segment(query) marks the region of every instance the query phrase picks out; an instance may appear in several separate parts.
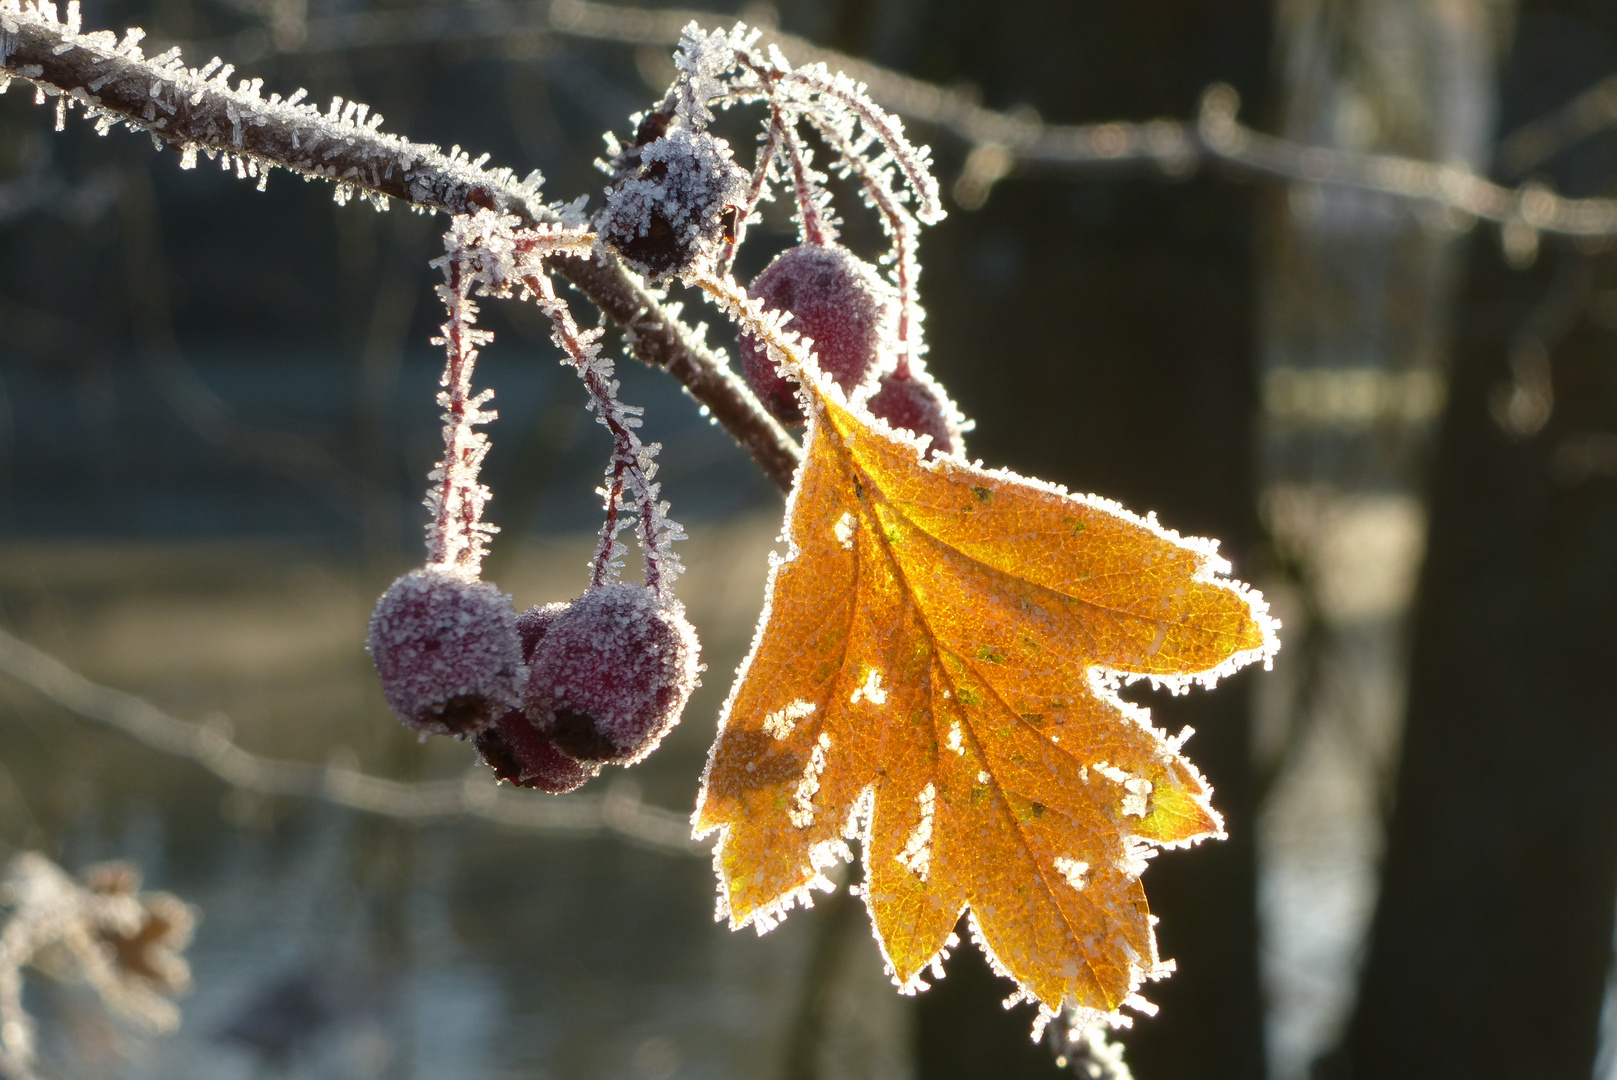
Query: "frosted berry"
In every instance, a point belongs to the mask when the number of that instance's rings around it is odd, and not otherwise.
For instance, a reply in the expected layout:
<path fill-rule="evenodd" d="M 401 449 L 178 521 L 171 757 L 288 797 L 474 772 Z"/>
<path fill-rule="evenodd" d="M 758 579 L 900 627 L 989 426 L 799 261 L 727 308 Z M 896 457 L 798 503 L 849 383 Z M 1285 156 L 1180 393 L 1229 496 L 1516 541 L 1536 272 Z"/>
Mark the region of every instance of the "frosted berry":
<path fill-rule="evenodd" d="M 553 604 L 532 607 L 516 616 L 516 628 L 521 643 L 522 655 L 525 664 L 530 659 L 537 645 L 553 622 L 569 605 L 565 603 L 551 603 Z"/>
<path fill-rule="evenodd" d="M 464 736 L 483 730 L 520 702 L 521 645 L 511 601 L 493 585 L 440 568 L 426 567 L 401 576 L 382 596 L 371 619 L 367 644 L 381 678 L 385 699 L 403 723 L 424 732 Z"/>
<path fill-rule="evenodd" d="M 524 707 L 530 720 L 564 753 L 584 763 L 632 764 L 649 754 L 676 723 L 697 681 L 699 643 L 677 600 L 660 598 L 655 591 L 639 584 L 621 583 L 590 589 L 553 620 L 533 653 Z"/>
<path fill-rule="evenodd" d="M 882 286 L 874 270 L 844 248 L 835 245 L 801 244 L 782 253 L 766 267 L 749 288 L 750 297 L 763 300 L 767 310 L 791 313 L 784 327 L 812 340 L 819 367 L 848 393 L 865 378 L 877 360 L 881 340 Z M 762 342 L 745 332 L 739 342 L 742 368 L 748 383 L 769 411 L 784 423 L 803 423 L 804 417 L 794 381 L 784 378 Z"/>
<path fill-rule="evenodd" d="M 685 272 L 711 262 L 723 237 L 725 213 L 744 198 L 747 176 L 733 162 L 726 141 L 681 127 L 668 127 L 663 134 L 632 150 L 638 155 L 639 169 L 616 180 L 594 222 L 602 239 L 641 272 L 654 279 Z"/>
<path fill-rule="evenodd" d="M 932 381 L 924 376 L 901 378 L 891 372 L 880 379 L 877 392 L 866 402 L 872 415 L 885 420 L 893 427 L 907 430 L 915 434 L 933 436 L 927 455 L 953 452 L 960 445 L 960 431 L 945 403 L 942 393 Z"/>
<path fill-rule="evenodd" d="M 521 787 L 536 788 L 552 794 L 562 794 L 576 789 L 598 774 L 601 766 L 584 764 L 557 749 L 549 736 L 539 731 L 520 710 L 510 710 L 491 727 L 476 736 L 475 746 L 484 761 L 491 766 L 497 779 L 510 782 Z"/>

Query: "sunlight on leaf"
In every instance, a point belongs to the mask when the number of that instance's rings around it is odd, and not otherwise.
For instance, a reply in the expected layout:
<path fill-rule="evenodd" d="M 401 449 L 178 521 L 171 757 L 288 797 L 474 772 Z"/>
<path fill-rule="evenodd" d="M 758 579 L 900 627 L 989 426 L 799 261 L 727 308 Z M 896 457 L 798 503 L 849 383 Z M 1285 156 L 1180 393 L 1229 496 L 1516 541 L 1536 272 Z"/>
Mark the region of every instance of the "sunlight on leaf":
<path fill-rule="evenodd" d="M 721 720 L 694 822 L 699 834 L 723 830 L 716 851 L 721 917 L 766 931 L 813 888 L 832 888 L 822 871 L 850 855 L 846 840 L 862 841 L 867 905 L 895 982 L 912 993 L 948 952 L 960 913 L 969 908 L 974 933 L 994 964 L 1048 1015 L 1064 1005 L 1113 1016 L 1124 1003 L 1151 1010 L 1135 993 L 1143 981 L 1163 974 L 1140 875 L 1153 849 L 1223 835 L 1207 783 L 1142 709 L 1117 698 L 1119 681 L 1142 676 L 1178 689 L 1271 655 L 1279 644 L 1261 596 L 1220 575 L 1228 569 L 1211 541 L 1184 539 L 1107 501 L 944 457 L 925 462 L 915 441 L 891 432 L 823 384 L 815 392 L 805 460 L 786 511 L 787 555 L 774 564 L 764 616 Z"/>

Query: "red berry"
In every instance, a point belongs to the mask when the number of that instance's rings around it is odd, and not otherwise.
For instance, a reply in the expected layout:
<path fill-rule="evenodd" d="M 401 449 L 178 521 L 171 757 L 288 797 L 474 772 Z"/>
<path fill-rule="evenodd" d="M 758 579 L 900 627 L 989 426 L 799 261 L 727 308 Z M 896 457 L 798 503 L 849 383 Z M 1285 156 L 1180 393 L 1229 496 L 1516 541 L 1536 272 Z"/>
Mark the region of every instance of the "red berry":
<path fill-rule="evenodd" d="M 886 420 L 893 427 L 906 430 L 918 436 L 931 434 L 932 440 L 928 452 L 929 457 L 937 453 L 950 453 L 960 445 L 960 432 L 941 391 L 929 376 L 921 375 L 900 378 L 893 372 L 881 377 L 877 392 L 865 403 L 873 416 Z"/>
<path fill-rule="evenodd" d="M 880 348 L 883 287 L 875 271 L 845 249 L 834 245 L 802 244 L 789 249 L 773 260 L 749 287 L 750 297 L 763 300 L 767 310 L 791 313 L 784 327 L 813 340 L 813 351 L 821 369 L 849 394 L 866 376 L 876 362 Z M 803 423 L 804 417 L 794 381 L 783 377 L 764 344 L 752 335 L 742 334 L 738 347 L 746 380 L 769 411 L 784 423 Z"/>
<path fill-rule="evenodd" d="M 599 773 L 600 766 L 583 764 L 559 750 L 548 736 L 542 733 L 518 710 L 510 710 L 491 727 L 476 736 L 475 745 L 483 760 L 490 765 L 499 780 L 508 781 L 520 787 L 536 788 L 552 794 L 562 794 L 576 789 Z"/>
<path fill-rule="evenodd" d="M 650 753 L 677 721 L 697 681 L 699 643 L 677 600 L 663 599 L 644 585 L 624 583 L 592 588 L 553 620 L 531 658 L 525 705 L 528 717 L 564 753 L 586 764 L 603 763 L 632 764 Z"/>
<path fill-rule="evenodd" d="M 371 620 L 367 645 L 382 681 L 385 699 L 404 724 L 425 732 L 463 736 L 484 730 L 506 711 L 519 706 L 519 675 L 522 669 L 521 645 L 511 601 L 493 585 L 440 568 L 427 567 L 403 575 L 381 596 Z"/>

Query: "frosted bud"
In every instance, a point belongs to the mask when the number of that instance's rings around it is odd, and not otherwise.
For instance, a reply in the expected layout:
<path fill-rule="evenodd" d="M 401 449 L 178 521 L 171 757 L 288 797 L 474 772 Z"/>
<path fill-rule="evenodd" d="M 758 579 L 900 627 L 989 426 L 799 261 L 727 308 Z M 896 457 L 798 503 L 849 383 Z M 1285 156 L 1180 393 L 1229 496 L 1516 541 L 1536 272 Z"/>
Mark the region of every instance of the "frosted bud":
<path fill-rule="evenodd" d="M 620 583 L 590 589 L 551 622 L 532 655 L 524 707 L 530 719 L 564 753 L 584 763 L 632 764 L 648 755 L 675 724 L 699 678 L 699 642 L 679 603 L 640 584 Z"/>
<path fill-rule="evenodd" d="M 785 328 L 811 339 L 819 368 L 847 392 L 854 390 L 876 363 L 881 341 L 883 308 L 883 288 L 875 271 L 844 248 L 834 245 L 802 244 L 789 249 L 773 260 L 749 287 L 750 297 L 763 300 L 767 310 L 791 313 Z M 744 332 L 738 342 L 743 371 L 754 392 L 772 414 L 785 423 L 803 423 L 804 417 L 794 381 L 783 377 L 762 341 Z"/>
<path fill-rule="evenodd" d="M 522 658 L 516 618 L 508 598 L 490 584 L 439 567 L 426 567 L 403 575 L 380 598 L 370 623 L 367 645 L 381 678 L 385 699 L 403 723 L 424 732 L 464 736 L 483 730 L 509 709 L 518 707 Z"/>
<path fill-rule="evenodd" d="M 877 391 L 866 403 L 872 415 L 885 420 L 893 427 L 907 430 L 918 436 L 931 434 L 932 440 L 928 453 L 929 457 L 936 453 L 950 453 L 960 445 L 960 430 L 941 393 L 929 378 L 901 378 L 892 372 L 880 378 Z"/>
<path fill-rule="evenodd" d="M 654 279 L 711 265 L 723 237 L 725 211 L 743 201 L 748 177 L 733 162 L 728 144 L 722 139 L 676 126 L 638 148 L 639 170 L 614 182 L 594 223 L 602 239 L 641 272 Z"/>
<path fill-rule="evenodd" d="M 475 746 L 482 759 L 492 768 L 497 779 L 522 787 L 535 788 L 553 794 L 562 794 L 576 789 L 598 774 L 601 766 L 583 764 L 559 750 L 548 736 L 537 729 L 520 710 L 511 710 L 475 738 Z"/>

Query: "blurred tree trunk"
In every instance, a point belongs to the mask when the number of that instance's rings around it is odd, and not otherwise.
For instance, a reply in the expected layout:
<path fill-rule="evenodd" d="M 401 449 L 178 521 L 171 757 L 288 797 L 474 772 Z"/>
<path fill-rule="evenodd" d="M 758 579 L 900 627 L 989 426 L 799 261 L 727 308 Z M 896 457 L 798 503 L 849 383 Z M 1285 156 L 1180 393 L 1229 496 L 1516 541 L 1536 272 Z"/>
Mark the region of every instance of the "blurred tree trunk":
<path fill-rule="evenodd" d="M 1251 465 L 1255 289 L 1255 189 L 1204 173 L 1190 178 L 1146 175 L 1012 176 L 975 212 L 950 204 L 951 217 L 923 238 L 921 287 L 928 311 L 929 364 L 980 426 L 967 440 L 970 456 L 1118 500 L 1185 533 L 1220 537 L 1239 574 L 1251 574 L 1256 533 Z M 944 83 L 971 82 L 991 106 L 1032 108 L 1052 122 L 1192 116 L 1207 85 L 1227 81 L 1241 93 L 1249 115 L 1264 116 L 1271 18 L 1267 0 L 1089 0 L 1079 3 L 890 0 L 863 21 L 873 60 Z M 1252 785 L 1248 763 L 1247 688 L 1246 676 L 1179 698 L 1141 693 L 1164 728 L 1196 727 L 1186 750 L 1212 781 L 1232 838 L 1157 858 L 1144 879 L 1165 956 L 1177 959 L 1178 973 L 1144 991 L 1162 1010 L 1125 1035 L 1131 1065 L 1140 1080 L 1246 1080 L 1263 1075 L 1262 1010 L 1257 980 Z M 918 1074 L 922 1079 L 1057 1076 L 1048 1051 L 1027 1041 L 1033 1010 L 1000 1007 L 1012 985 L 991 975 L 968 942 L 949 961 L 949 977 L 918 998 Z M 938 146 L 945 184 L 958 175 L 963 151 L 931 132 L 920 133 Z"/>
<path fill-rule="evenodd" d="M 1617 900 L 1617 685 L 1611 676 L 1617 651 L 1617 367 L 1612 338 L 1613 260 L 1609 253 L 1546 238 L 1536 256 L 1532 236 L 1511 237 L 1512 270 L 1492 229 L 1478 229 L 1468 248 L 1468 277 L 1461 296 L 1452 391 L 1432 482 L 1430 544 L 1418 594 L 1405 738 L 1378 904 L 1355 1015 L 1342 1047 L 1322 1073 L 1376 1079 L 1590 1078 Z M 1510 132 L 1617 70 L 1617 11 L 1580 3 L 1529 2 L 1522 5 L 1502 86 L 1502 131 Z M 1551 158 L 1545 178 L 1568 194 L 1611 193 L 1614 159 L 1609 134 Z"/>
<path fill-rule="evenodd" d="M 1254 752 L 1269 783 L 1259 822 L 1260 897 L 1271 1069 L 1277 1080 L 1295 1080 L 1336 1040 L 1352 1003 L 1355 967 L 1375 895 L 1383 816 L 1399 748 L 1405 676 L 1406 621 L 1425 536 L 1423 485 L 1443 398 L 1463 222 L 1437 207 L 1329 185 L 1298 183 L 1275 188 L 1267 224 L 1262 295 L 1260 500 L 1282 573 L 1262 583 L 1286 623 L 1276 677 L 1262 682 Z M 1277 31 L 1284 134 L 1298 143 L 1485 167 L 1492 135 L 1498 0 L 1280 0 Z"/>

